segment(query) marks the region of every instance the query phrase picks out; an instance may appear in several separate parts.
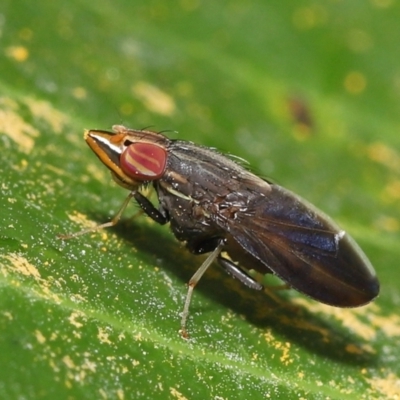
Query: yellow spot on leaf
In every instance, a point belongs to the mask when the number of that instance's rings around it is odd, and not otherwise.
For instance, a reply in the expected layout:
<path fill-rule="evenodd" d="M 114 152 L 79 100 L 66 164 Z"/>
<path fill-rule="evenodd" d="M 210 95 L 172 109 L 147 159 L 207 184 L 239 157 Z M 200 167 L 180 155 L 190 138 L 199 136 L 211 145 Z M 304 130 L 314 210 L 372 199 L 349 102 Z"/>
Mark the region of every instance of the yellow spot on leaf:
<path fill-rule="evenodd" d="M 81 328 L 83 325 L 83 324 L 76 319 L 81 318 L 85 315 L 84 314 L 78 311 L 74 311 L 70 316 L 68 319 L 71 324 L 77 328 Z"/>
<path fill-rule="evenodd" d="M 176 389 L 171 387 L 170 390 L 171 395 L 175 398 L 179 400 L 188 400 L 187 397 L 186 397 Z"/>
<path fill-rule="evenodd" d="M 80 100 L 85 99 L 87 96 L 87 92 L 85 88 L 81 87 L 77 87 L 72 90 L 72 92 L 73 96 L 77 99 Z"/>
<path fill-rule="evenodd" d="M 78 212 L 74 212 L 73 214 L 68 214 L 68 218 L 73 222 L 81 225 L 85 228 L 94 228 L 98 225 L 94 221 L 88 220 L 87 216 L 83 214 Z"/>
<path fill-rule="evenodd" d="M 397 314 L 390 314 L 386 316 L 374 315 L 371 319 L 371 323 L 375 328 L 380 330 L 384 332 L 387 336 L 392 338 L 395 337 L 400 337 L 400 316 Z"/>
<path fill-rule="evenodd" d="M 347 92 L 351 94 L 357 95 L 361 93 L 366 89 L 367 83 L 366 77 L 360 72 L 356 71 L 351 71 L 353 72 L 349 72 L 345 78 L 344 82 L 344 86 Z"/>
<path fill-rule="evenodd" d="M 136 367 L 141 364 L 140 363 L 138 360 L 132 360 L 132 364 L 135 368 Z"/>
<path fill-rule="evenodd" d="M 12 314 L 10 312 L 6 311 L 1 314 L 6 317 L 8 320 L 12 321 L 14 319 Z"/>
<path fill-rule="evenodd" d="M 22 152 L 29 154 L 34 146 L 34 139 L 39 136 L 39 132 L 29 124 L 19 115 L 19 105 L 12 99 L 5 97 L 0 97 L 0 132 L 9 136 L 11 140 L 18 144 Z"/>
<path fill-rule="evenodd" d="M 389 399 L 400 399 L 400 381 L 399 377 L 392 373 L 390 373 L 384 378 L 375 378 L 367 379 L 371 386 L 382 394 L 382 398 Z"/>
<path fill-rule="evenodd" d="M 282 352 L 282 356 L 281 354 L 280 360 L 284 365 L 288 365 L 292 363 L 293 361 L 294 360 L 290 358 L 290 353 L 289 355 L 291 345 L 290 342 L 284 342 L 286 343 L 278 342 L 275 344 L 275 348 L 281 350 Z"/>
<path fill-rule="evenodd" d="M 109 338 L 109 334 L 102 328 L 98 328 L 98 334 L 97 336 L 100 342 L 106 344 L 112 344 L 112 343 Z"/>
<path fill-rule="evenodd" d="M 120 400 L 124 400 L 125 396 L 124 395 L 124 391 L 122 389 L 118 389 L 116 393 L 117 394 L 117 398 Z"/>
<path fill-rule="evenodd" d="M 4 258 L 9 260 L 10 261 L 12 266 L 13 272 L 17 272 L 23 275 L 27 276 L 31 276 L 38 280 L 41 278 L 40 274 L 36 267 L 32 264 L 25 258 L 15 253 L 11 253 L 3 256 Z"/>
<path fill-rule="evenodd" d="M 26 47 L 22 46 L 10 46 L 5 49 L 5 53 L 7 57 L 11 58 L 18 62 L 23 62 L 27 60 L 29 56 L 29 52 Z"/>
<path fill-rule="evenodd" d="M 370 341 L 376 337 L 377 329 L 371 324 L 358 317 L 360 316 L 364 317 L 373 315 L 374 316 L 379 308 L 372 303 L 361 308 L 353 309 L 343 309 L 332 307 L 319 303 L 310 301 L 300 297 L 292 300 L 293 302 L 305 307 L 313 313 L 321 312 L 328 317 L 332 317 L 339 321 L 365 340 Z M 327 340 L 329 341 L 330 331 L 326 329 L 325 335 Z M 307 327 L 307 329 L 312 329 L 314 325 L 312 325 Z M 315 327 L 317 331 L 320 328 Z M 320 334 L 323 334 L 322 330 Z"/>
<path fill-rule="evenodd" d="M 150 111 L 163 115 L 170 116 L 173 114 L 176 108 L 173 98 L 158 88 L 146 82 L 139 82 L 133 86 L 132 91 L 143 103 Z"/>
<path fill-rule="evenodd" d="M 45 343 L 46 342 L 46 338 L 45 337 L 39 330 L 35 330 L 35 334 L 37 341 L 41 344 Z"/>
<path fill-rule="evenodd" d="M 385 198 L 389 197 L 392 200 L 399 200 L 400 198 L 400 180 L 396 180 L 389 182 L 385 187 L 384 191 L 385 193 Z"/>
<path fill-rule="evenodd" d="M 75 368 L 75 365 L 73 361 L 70 356 L 66 355 L 68 356 L 64 356 L 62 359 L 63 362 L 68 368 L 73 369 Z"/>
<path fill-rule="evenodd" d="M 396 172 L 400 172 L 400 157 L 398 153 L 394 149 L 389 147 L 385 144 L 381 142 L 373 142 L 368 148 L 368 155 L 372 160 L 388 167 L 392 170 Z"/>
<path fill-rule="evenodd" d="M 43 120 L 51 126 L 52 133 L 61 133 L 67 121 L 66 115 L 54 108 L 49 102 L 28 97 L 24 99 L 32 114 L 35 117 Z"/>

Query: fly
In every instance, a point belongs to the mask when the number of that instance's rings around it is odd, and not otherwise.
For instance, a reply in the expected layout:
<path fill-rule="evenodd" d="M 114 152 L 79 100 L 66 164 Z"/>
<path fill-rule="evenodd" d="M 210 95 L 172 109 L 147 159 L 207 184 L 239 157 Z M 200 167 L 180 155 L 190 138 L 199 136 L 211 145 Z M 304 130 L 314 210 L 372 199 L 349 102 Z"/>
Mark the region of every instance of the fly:
<path fill-rule="evenodd" d="M 278 185 L 264 181 L 231 159 L 212 149 L 186 141 L 172 140 L 161 134 L 152 131 L 131 129 L 116 124 L 111 132 L 100 130 L 89 130 L 85 132 L 85 140 L 104 165 L 110 170 L 114 180 L 130 192 L 116 216 L 110 221 L 94 229 L 112 226 L 117 223 L 130 200 L 134 198 L 145 213 L 160 225 L 170 222 L 171 230 L 179 241 L 185 242 L 187 249 L 194 254 L 210 254 L 189 281 L 187 294 L 181 318 L 181 335 L 188 338 L 186 326 L 193 289 L 211 264 L 215 261 L 229 274 L 252 289 L 262 290 L 263 286 L 247 272 L 251 269 L 263 274 L 274 273 L 289 287 L 293 288 L 318 301 L 335 307 L 355 307 L 365 305 L 379 294 L 379 283 L 372 265 L 357 244 L 327 216 L 302 198 Z M 156 208 L 139 190 L 150 183 L 154 187 L 160 205 Z M 89 229 L 62 238 L 74 237 L 93 230 Z"/>

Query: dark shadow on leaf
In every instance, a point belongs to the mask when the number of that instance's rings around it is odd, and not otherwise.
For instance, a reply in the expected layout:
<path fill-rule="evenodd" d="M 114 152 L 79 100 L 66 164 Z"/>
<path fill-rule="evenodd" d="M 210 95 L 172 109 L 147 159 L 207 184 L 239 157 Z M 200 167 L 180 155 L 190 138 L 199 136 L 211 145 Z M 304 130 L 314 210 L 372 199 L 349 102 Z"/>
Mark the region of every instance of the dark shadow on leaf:
<path fill-rule="evenodd" d="M 293 305 L 289 300 L 285 300 L 285 291 L 275 293 L 278 302 L 265 293 L 249 289 L 223 272 L 219 267 L 215 265 L 206 272 L 194 292 L 200 292 L 211 298 L 237 314 L 242 315 L 252 324 L 263 330 L 270 329 L 285 337 L 287 341 L 296 343 L 309 351 L 345 364 L 350 364 L 364 367 L 373 365 L 378 362 L 378 356 L 362 349 L 367 344 L 364 339 L 349 331 L 344 327 L 338 328 L 339 321 L 332 322 L 319 314 L 312 313 L 302 306 Z M 176 276 L 184 287 L 202 261 L 201 257 L 190 254 L 174 237 L 167 227 L 160 228 L 166 230 L 162 233 L 159 228 L 147 226 L 141 222 L 136 223 L 129 220 L 123 220 L 111 229 L 120 237 L 142 252 L 163 260 L 163 267 Z M 97 216 L 90 216 L 100 221 L 105 219 Z M 191 319 L 190 324 L 196 323 Z"/>

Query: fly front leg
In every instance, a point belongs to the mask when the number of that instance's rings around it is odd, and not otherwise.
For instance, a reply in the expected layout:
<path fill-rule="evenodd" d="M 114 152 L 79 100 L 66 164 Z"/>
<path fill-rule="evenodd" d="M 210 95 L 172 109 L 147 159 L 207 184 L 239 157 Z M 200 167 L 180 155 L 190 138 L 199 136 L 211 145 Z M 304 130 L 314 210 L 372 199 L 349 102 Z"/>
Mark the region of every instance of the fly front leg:
<path fill-rule="evenodd" d="M 122 215 L 129 203 L 133 196 L 134 198 L 135 197 L 137 192 L 133 191 L 129 193 L 129 194 L 123 203 L 121 207 L 115 216 L 108 222 L 77 232 L 70 234 L 61 235 L 57 235 L 58 238 L 64 240 L 70 239 L 79 236 L 92 232 L 102 229 L 114 226 L 118 223 Z"/>
<path fill-rule="evenodd" d="M 152 204 L 151 201 L 139 192 L 138 191 L 133 193 L 133 195 L 135 199 L 144 212 L 152 219 L 156 222 L 162 225 L 166 224 L 169 220 L 169 216 L 165 215 Z"/>

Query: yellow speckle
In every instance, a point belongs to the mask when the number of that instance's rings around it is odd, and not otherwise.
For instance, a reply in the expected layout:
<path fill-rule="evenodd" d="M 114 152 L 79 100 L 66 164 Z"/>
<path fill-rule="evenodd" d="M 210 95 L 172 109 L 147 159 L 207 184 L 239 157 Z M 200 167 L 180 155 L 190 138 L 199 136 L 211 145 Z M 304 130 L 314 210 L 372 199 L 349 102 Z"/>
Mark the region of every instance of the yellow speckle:
<path fill-rule="evenodd" d="M 13 316 L 10 312 L 6 311 L 1 314 L 4 315 L 7 319 L 11 321 L 12 319 L 13 321 Z"/>
<path fill-rule="evenodd" d="M 125 396 L 124 398 L 124 391 L 122 389 L 118 389 L 117 392 L 117 398 L 120 400 L 124 400 Z"/>
<path fill-rule="evenodd" d="M 35 330 L 35 334 L 37 341 L 41 344 L 45 343 L 46 342 L 46 338 L 45 337 L 39 330 Z"/>
<path fill-rule="evenodd" d="M 27 259 L 15 253 L 11 253 L 7 255 L 4 255 L 4 258 L 9 260 L 11 262 L 13 270 L 14 271 L 26 276 L 31 276 L 39 280 L 41 276 L 40 275 L 39 271 L 37 269 L 33 264 L 29 263 Z"/>
<path fill-rule="evenodd" d="M 17 143 L 22 151 L 25 153 L 29 153 L 33 148 L 35 143 L 34 139 L 39 136 L 39 131 L 34 128 L 23 119 L 20 114 L 19 105 L 11 99 L 6 97 L 0 97 L 0 131 L 10 137 L 10 139 Z"/>
<path fill-rule="evenodd" d="M 400 337 L 400 316 L 397 314 L 390 314 L 387 316 L 381 316 L 375 315 L 371 320 L 372 325 L 378 329 L 384 332 L 387 336 L 392 337 Z"/>
<path fill-rule="evenodd" d="M 163 115 L 170 116 L 175 112 L 176 107 L 173 98 L 158 88 L 146 82 L 139 82 L 134 85 L 132 89 L 133 93 L 137 96 L 150 111 Z"/>
<path fill-rule="evenodd" d="M 350 376 L 348 376 L 347 379 L 348 382 L 352 384 L 356 383 L 355 382 L 355 380 Z"/>
<path fill-rule="evenodd" d="M 399 377 L 392 373 L 390 373 L 384 378 L 375 378 L 367 379 L 371 386 L 378 390 L 382 394 L 382 398 L 391 399 L 399 399 L 400 397 L 399 392 L 400 394 L 400 381 Z"/>
<path fill-rule="evenodd" d="M 23 62 L 27 60 L 29 56 L 29 52 L 26 47 L 22 46 L 10 46 L 5 49 L 5 53 L 9 58 L 13 58 L 15 61 L 19 62 Z"/>
<path fill-rule="evenodd" d="M 97 163 L 89 163 L 87 166 L 87 172 L 91 177 L 92 180 L 94 178 L 102 182 L 106 180 L 110 181 L 110 176 L 108 170 L 107 172 L 105 168 L 98 168 L 98 167 Z"/>
<path fill-rule="evenodd" d="M 140 363 L 138 360 L 132 360 L 132 364 L 135 368 L 136 367 L 141 364 Z"/>
<path fill-rule="evenodd" d="M 370 323 L 366 322 L 362 319 L 358 317 L 372 314 L 377 307 L 372 303 L 361 308 L 355 309 L 343 309 L 331 307 L 326 305 L 311 301 L 307 299 L 298 297 L 300 298 L 293 299 L 293 302 L 307 308 L 310 312 L 314 313 L 321 312 L 342 322 L 342 324 L 346 326 L 366 341 L 372 341 L 376 336 L 376 328 Z M 312 325 L 299 326 L 305 328 L 303 329 L 320 331 L 321 328 L 315 327 Z M 321 335 L 326 336 L 325 340 L 329 340 L 330 335 L 330 331 L 325 332 L 321 329 Z"/>
<path fill-rule="evenodd" d="M 384 197 L 393 200 L 399 200 L 400 198 L 400 180 L 396 180 L 389 182 L 385 187 L 384 193 Z"/>
<path fill-rule="evenodd" d="M 94 228 L 98 225 L 93 221 L 88 220 L 86 215 L 83 214 L 78 212 L 74 212 L 73 214 L 69 214 L 68 217 L 71 221 L 75 223 L 80 224 L 86 229 L 86 228 L 89 229 Z"/>
<path fill-rule="evenodd" d="M 28 161 L 26 159 L 22 159 L 20 163 L 20 170 L 22 171 L 27 168 L 28 164 Z"/>
<path fill-rule="evenodd" d="M 353 72 L 349 72 L 345 78 L 344 83 L 344 87 L 348 93 L 356 95 L 361 93 L 366 89 L 367 83 L 366 77 L 360 72 L 356 71 L 351 71 Z"/>
<path fill-rule="evenodd" d="M 396 172 L 400 172 L 400 157 L 398 153 L 394 149 L 389 147 L 385 144 L 380 142 L 373 142 L 368 148 L 368 156 L 374 161 L 384 165 Z"/>
<path fill-rule="evenodd" d="M 16 203 L 17 201 L 17 199 L 15 198 L 8 198 L 7 201 L 12 204 Z"/>
<path fill-rule="evenodd" d="M 102 328 L 98 328 L 98 334 L 97 336 L 100 342 L 103 343 L 108 344 L 112 344 L 112 343 L 109 338 L 109 334 Z"/>
<path fill-rule="evenodd" d="M 122 375 L 123 374 L 129 373 L 129 369 L 125 366 L 122 366 L 121 371 Z"/>
<path fill-rule="evenodd" d="M 187 397 L 186 397 L 176 389 L 171 387 L 170 390 L 171 395 L 175 398 L 179 400 L 187 400 Z"/>
<path fill-rule="evenodd" d="M 78 311 L 74 311 L 69 317 L 68 320 L 71 324 L 77 328 L 81 328 L 83 325 L 84 324 L 80 322 L 76 319 L 84 317 L 83 316 L 83 313 L 82 313 Z"/>
<path fill-rule="evenodd" d="M 70 356 L 67 355 L 62 358 L 62 360 L 67 367 L 71 369 L 74 369 L 76 367 L 73 361 L 70 357 Z"/>
<path fill-rule="evenodd" d="M 290 359 L 290 353 L 289 355 L 291 345 L 290 342 L 287 342 L 283 343 L 279 342 L 275 344 L 275 348 L 280 349 L 282 352 L 282 357 L 281 355 L 280 360 L 284 365 L 288 365 L 292 363 L 294 359 Z"/>
<path fill-rule="evenodd" d="M 61 133 L 63 128 L 67 121 L 66 115 L 54 108 L 49 102 L 27 97 L 29 98 L 25 98 L 25 103 L 29 108 L 34 117 L 41 119 L 45 121 L 49 124 L 53 133 Z"/>
<path fill-rule="evenodd" d="M 96 371 L 96 363 L 93 362 L 88 359 L 89 353 L 85 353 L 85 359 L 82 365 L 82 369 L 95 373 Z"/>
<path fill-rule="evenodd" d="M 85 99 L 87 96 L 87 92 L 85 88 L 81 87 L 77 87 L 72 90 L 72 92 L 73 96 L 77 99 L 80 100 Z"/>
<path fill-rule="evenodd" d="M 267 343 L 272 343 L 275 339 L 271 331 L 272 330 L 266 330 L 268 331 L 264 334 L 264 338 Z"/>

